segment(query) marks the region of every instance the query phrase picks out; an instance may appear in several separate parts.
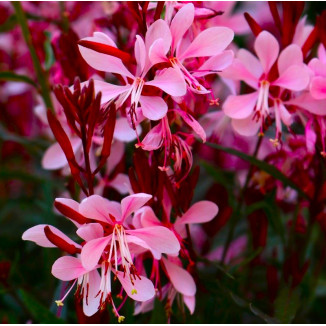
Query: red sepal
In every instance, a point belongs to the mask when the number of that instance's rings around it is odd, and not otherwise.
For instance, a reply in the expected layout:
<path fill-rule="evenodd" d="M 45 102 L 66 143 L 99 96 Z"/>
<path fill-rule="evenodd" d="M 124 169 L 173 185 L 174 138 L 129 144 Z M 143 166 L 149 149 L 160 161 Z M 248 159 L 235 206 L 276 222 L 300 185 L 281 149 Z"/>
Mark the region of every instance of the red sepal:
<path fill-rule="evenodd" d="M 251 17 L 249 13 L 245 12 L 247 13 L 244 13 L 245 18 L 254 35 L 255 36 L 257 37 L 263 30 L 261 26 Z"/>
<path fill-rule="evenodd" d="M 78 253 L 82 252 L 81 251 L 80 249 L 75 247 L 74 245 L 70 244 L 52 232 L 49 226 L 45 226 L 44 228 L 44 232 L 48 240 L 60 249 L 72 255 Z"/>

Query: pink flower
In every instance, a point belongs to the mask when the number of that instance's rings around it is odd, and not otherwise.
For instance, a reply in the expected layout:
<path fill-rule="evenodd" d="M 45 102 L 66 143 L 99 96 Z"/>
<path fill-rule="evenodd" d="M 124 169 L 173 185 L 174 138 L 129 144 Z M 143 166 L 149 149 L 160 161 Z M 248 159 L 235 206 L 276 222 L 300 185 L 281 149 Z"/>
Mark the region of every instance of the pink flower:
<path fill-rule="evenodd" d="M 130 115 L 133 123 L 137 122 L 136 111 L 140 104 L 142 114 L 147 118 L 151 120 L 158 120 L 165 116 L 167 112 L 167 105 L 161 97 L 157 96 L 146 96 L 142 95 L 144 86 L 154 86 L 172 96 L 182 96 L 186 93 L 186 89 L 180 76 L 171 68 L 166 69 L 162 71 L 151 81 L 146 81 L 145 76 L 152 65 L 148 58 L 148 49 L 153 41 L 153 36 L 148 31 L 145 41 L 137 34 L 135 45 L 135 56 L 137 64 L 135 76 L 128 70 L 119 58 L 92 50 L 83 46 L 79 45 L 80 51 L 83 57 L 89 65 L 98 70 L 118 74 L 122 76 L 126 84 L 122 86 L 118 86 L 101 81 L 95 81 L 95 88 L 96 92 L 102 92 L 102 104 L 114 99 L 118 108 L 128 99 L 130 99 Z M 81 41 L 88 41 L 103 45 L 111 46 L 116 48 L 116 44 L 105 33 L 95 32 L 93 37 L 87 37 Z"/>
<path fill-rule="evenodd" d="M 292 44 L 287 47 L 279 54 L 279 44 L 275 37 L 267 31 L 263 31 L 257 36 L 254 46 L 258 59 L 248 51 L 243 49 L 239 50 L 232 66 L 220 74 L 224 77 L 243 81 L 249 86 L 257 91 L 243 95 L 232 95 L 228 97 L 223 106 L 223 109 L 226 115 L 232 118 L 232 124 L 235 130 L 242 135 L 249 136 L 255 135 L 260 127 L 261 134 L 265 128 L 265 119 L 270 115 L 271 109 L 269 103 L 270 99 L 273 103 L 273 111 L 276 123 L 276 139 L 280 138 L 281 130 L 281 121 L 287 126 L 291 125 L 292 119 L 291 115 L 287 110 L 285 106 L 286 101 L 282 98 L 282 93 L 284 89 L 292 91 L 300 91 L 305 89 L 309 82 L 309 74 L 303 63 L 303 57 L 301 49 L 297 45 Z M 275 77 L 275 71 L 272 69 L 277 59 L 277 77 Z M 271 94 L 270 88 L 277 86 L 275 93 Z"/>
<path fill-rule="evenodd" d="M 208 74 L 215 73 L 225 68 L 231 64 L 233 59 L 233 51 L 224 51 L 231 42 L 233 38 L 234 34 L 232 30 L 226 27 L 213 27 L 205 30 L 198 34 L 190 44 L 186 43 L 184 36 L 193 23 L 195 10 L 193 4 L 190 3 L 183 6 L 176 14 L 172 20 L 170 26 L 164 21 L 160 19 L 153 23 L 148 30 L 147 34 L 156 35 L 149 50 L 149 57 L 152 64 L 162 63 L 165 62 L 171 64 L 172 66 L 184 80 L 191 91 L 201 94 L 211 93 L 205 87 L 200 84 L 197 78 Z M 184 64 L 185 60 L 191 58 L 199 58 L 202 57 L 211 57 L 207 60 L 193 73 L 189 72 Z"/>

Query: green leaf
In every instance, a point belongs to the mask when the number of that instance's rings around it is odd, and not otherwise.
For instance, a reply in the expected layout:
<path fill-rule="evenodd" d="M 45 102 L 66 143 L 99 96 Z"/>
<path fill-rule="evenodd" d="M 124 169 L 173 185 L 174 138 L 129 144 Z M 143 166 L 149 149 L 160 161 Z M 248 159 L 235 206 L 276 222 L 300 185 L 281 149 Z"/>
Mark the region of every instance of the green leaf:
<path fill-rule="evenodd" d="M 295 316 L 299 306 L 300 302 L 300 297 L 298 291 L 299 290 L 294 290 L 287 287 L 284 287 L 280 292 L 275 302 L 275 317 L 281 321 L 283 323 L 288 324 L 286 323 L 291 323 Z"/>
<path fill-rule="evenodd" d="M 246 161 L 262 170 L 266 172 L 272 176 L 276 179 L 282 182 L 284 186 L 288 186 L 295 190 L 303 197 L 307 199 L 309 199 L 309 197 L 291 180 L 279 170 L 274 166 L 264 161 L 259 160 L 254 157 L 248 155 L 232 148 L 224 147 L 220 145 L 207 142 L 206 144 L 211 147 L 225 152 L 238 157 Z"/>
<path fill-rule="evenodd" d="M 47 31 L 45 31 L 46 39 L 44 43 L 45 58 L 44 67 L 47 71 L 48 70 L 51 68 L 55 61 L 55 58 L 51 43 L 51 33 Z"/>
<path fill-rule="evenodd" d="M 4 72 L 0 72 L 0 80 L 11 81 L 24 82 L 32 85 L 35 87 L 37 87 L 37 85 L 33 80 L 28 77 L 24 75 L 15 74 L 14 72 L 8 71 L 2 71 Z"/>
<path fill-rule="evenodd" d="M 63 325 L 64 321 L 58 318 L 52 313 L 51 314 L 50 310 L 29 294 L 25 291 L 21 289 L 20 288 L 19 293 L 19 294 L 25 306 L 35 320 L 43 324 L 48 324 L 59 323 Z"/>

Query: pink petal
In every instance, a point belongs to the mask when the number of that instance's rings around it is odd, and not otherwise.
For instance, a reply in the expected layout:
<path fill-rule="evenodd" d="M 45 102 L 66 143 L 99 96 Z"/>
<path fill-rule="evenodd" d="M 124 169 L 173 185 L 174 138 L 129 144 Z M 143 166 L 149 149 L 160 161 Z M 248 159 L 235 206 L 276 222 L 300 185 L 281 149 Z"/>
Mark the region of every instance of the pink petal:
<path fill-rule="evenodd" d="M 147 245 L 155 251 L 161 253 L 165 253 L 171 255 L 177 255 L 180 249 L 180 244 L 173 232 L 165 227 L 161 226 L 153 226 L 145 228 L 133 230 L 126 230 L 126 233 L 137 237 L 146 242 Z"/>
<path fill-rule="evenodd" d="M 231 65 L 233 61 L 234 55 L 233 51 L 229 50 L 226 50 L 219 54 L 210 58 L 196 71 L 192 74 L 192 75 L 196 77 L 201 77 L 208 74 L 216 73 L 220 72 Z"/>
<path fill-rule="evenodd" d="M 306 88 L 308 85 L 310 79 L 309 74 L 306 68 L 302 66 L 292 65 L 283 72 L 278 79 L 272 83 L 270 84 L 275 85 L 291 90 L 296 91 L 300 91 Z"/>
<path fill-rule="evenodd" d="M 294 44 L 291 44 L 281 51 L 278 61 L 278 70 L 281 75 L 283 71 L 287 70 L 290 65 L 297 65 L 299 66 L 303 64 L 303 55 L 301 49 L 298 45 Z"/>
<path fill-rule="evenodd" d="M 79 207 L 79 212 L 83 215 L 87 217 L 95 220 L 102 221 L 107 223 L 112 224 L 112 221 L 109 215 L 113 215 L 115 218 L 120 219 L 121 217 L 121 212 L 119 203 L 112 201 L 110 201 L 98 195 L 93 195 L 88 197 L 82 201 Z"/>
<path fill-rule="evenodd" d="M 66 157 L 59 144 L 55 143 L 49 147 L 46 151 L 42 159 L 42 167 L 45 169 L 49 170 L 53 170 L 60 169 L 64 167 L 68 164 Z M 80 139 L 76 137 L 71 137 L 70 140 L 74 153 L 76 153 L 81 146 L 82 143 Z"/>
<path fill-rule="evenodd" d="M 142 193 L 138 193 L 133 195 L 128 196 L 123 199 L 122 198 L 121 204 L 122 218 L 126 218 L 127 217 L 140 208 L 148 202 L 152 197 L 153 196 L 148 194 Z"/>
<path fill-rule="evenodd" d="M 184 80 L 181 76 L 175 69 L 171 68 L 166 68 L 163 72 L 156 76 L 154 80 L 144 83 L 147 85 L 155 86 L 159 88 L 168 94 L 172 96 L 181 96 L 185 95 L 187 88 L 186 89 L 186 84 Z"/>
<path fill-rule="evenodd" d="M 258 78 L 254 76 L 255 71 L 251 72 L 251 70 L 246 68 L 242 62 L 237 58 L 235 58 L 230 66 L 218 74 L 221 76 L 221 77 L 234 80 L 241 80 L 245 82 L 247 84 L 255 89 L 259 88 L 258 87 L 259 79 Z"/>
<path fill-rule="evenodd" d="M 97 270 L 94 270 L 89 272 L 89 282 L 88 297 L 86 301 L 86 296 L 84 296 L 83 301 L 83 311 L 86 316 L 91 316 L 95 314 L 99 309 L 100 300 L 100 296 L 98 294 L 97 296 L 100 287 L 101 279 L 101 278 Z"/>
<path fill-rule="evenodd" d="M 115 73 L 132 78 L 135 78 L 127 69 L 119 58 L 98 52 L 82 46 L 78 45 L 80 53 L 86 62 L 93 68 L 97 70 L 106 72 Z M 89 40 L 89 38 L 85 38 L 85 40 Z M 104 42 L 99 42 L 102 43 Z"/>
<path fill-rule="evenodd" d="M 160 38 L 153 42 L 153 43 L 149 49 L 149 58 L 152 64 L 152 65 L 163 62 L 167 62 L 168 60 L 166 53 L 164 50 L 164 40 L 161 38 Z"/>
<path fill-rule="evenodd" d="M 163 141 L 163 137 L 162 122 L 160 122 L 160 123 L 151 129 L 147 134 L 142 141 L 142 149 L 149 151 L 155 150 L 161 147 Z"/>
<path fill-rule="evenodd" d="M 324 77 L 318 76 L 313 78 L 312 78 L 310 86 L 310 92 L 313 98 L 320 100 L 326 98 L 326 78 Z"/>
<path fill-rule="evenodd" d="M 137 215 L 140 215 L 140 218 L 141 224 L 144 228 L 154 226 L 162 226 L 162 225 L 161 221 L 157 218 L 152 208 L 148 206 L 145 206 L 136 212 Z"/>
<path fill-rule="evenodd" d="M 275 37 L 273 35 L 266 31 L 262 31 L 257 37 L 255 41 L 254 47 L 257 55 L 262 65 L 265 74 L 268 74 L 272 66 L 275 62 L 278 56 L 279 52 L 279 44 Z"/>
<path fill-rule="evenodd" d="M 189 46 L 184 53 L 183 52 L 179 58 L 180 62 L 181 61 L 187 58 L 194 57 L 201 57 L 212 56 L 216 55 L 225 49 L 232 41 L 234 36 L 234 32 L 230 29 L 226 27 L 211 27 L 201 32 L 194 40 Z"/>
<path fill-rule="evenodd" d="M 230 95 L 226 100 L 223 105 L 223 110 L 225 114 L 226 115 L 231 118 L 238 119 L 243 119 L 248 117 L 253 113 L 255 105 L 256 105 L 258 97 L 258 92 L 248 94 L 235 96 L 234 95 Z"/>
<path fill-rule="evenodd" d="M 143 71 L 145 67 L 147 56 L 146 48 L 143 39 L 138 35 L 136 35 L 136 40 L 134 50 L 135 48 L 135 56 L 137 64 L 139 68 L 139 73 L 140 75 Z"/>
<path fill-rule="evenodd" d="M 262 65 L 258 59 L 252 53 L 247 50 L 243 49 L 240 49 L 237 53 L 237 57 L 242 63 L 247 70 L 257 79 L 259 79 L 263 73 L 263 69 Z"/>
<path fill-rule="evenodd" d="M 106 237 L 94 239 L 86 243 L 82 249 L 81 254 L 81 261 L 84 268 L 88 270 L 94 269 L 98 263 L 104 250 L 108 244 L 112 237 L 111 235 Z"/>
<path fill-rule="evenodd" d="M 22 239 L 34 242 L 38 245 L 44 247 L 57 247 L 49 241 L 45 234 L 44 229 L 47 225 L 53 233 L 67 242 L 78 248 L 81 248 L 81 246 L 72 240 L 62 232 L 58 229 L 56 227 L 45 224 L 40 224 L 42 225 L 37 225 L 25 231 L 22 236 Z"/>
<path fill-rule="evenodd" d="M 218 206 L 214 203 L 210 201 L 199 201 L 193 205 L 187 210 L 183 216 L 176 221 L 175 225 L 182 224 L 200 223 L 204 223 L 209 221 L 211 220 L 217 215 L 218 211 Z"/>
<path fill-rule="evenodd" d="M 90 223 L 80 227 L 76 232 L 82 239 L 86 241 L 90 241 L 94 239 L 101 238 L 105 235 L 104 234 L 103 227 L 98 223 Z"/>
<path fill-rule="evenodd" d="M 253 114 L 248 117 L 244 119 L 232 119 L 232 122 L 231 122 L 233 129 L 241 135 L 244 136 L 252 136 L 256 135 L 261 125 L 260 121 L 257 122 L 257 121 L 253 119 Z"/>
<path fill-rule="evenodd" d="M 296 105 L 314 114 L 323 116 L 326 115 L 326 100 L 317 100 L 311 96 L 310 92 L 305 92 L 297 97 L 286 102 L 288 104 Z"/>
<path fill-rule="evenodd" d="M 123 273 L 119 271 L 116 271 L 116 274 L 122 286 L 129 297 L 136 301 L 141 301 L 141 302 L 149 300 L 154 297 L 155 293 L 155 290 L 152 282 L 147 278 L 143 276 L 140 276 L 140 281 L 137 277 L 134 281 L 133 279 L 134 284 L 132 284 L 129 277 L 124 277 Z"/>
<path fill-rule="evenodd" d="M 53 275 L 57 278 L 63 281 L 68 281 L 73 280 L 86 273 L 87 271 L 82 265 L 80 259 L 70 256 L 64 256 L 62 257 L 61 257 L 55 261 L 52 267 L 52 275 Z"/>
<path fill-rule="evenodd" d="M 162 256 L 162 260 L 166 269 L 169 278 L 172 284 L 177 291 L 185 295 L 190 296 L 194 296 L 196 292 L 196 285 L 190 273 L 181 267 L 163 257 Z"/>
<path fill-rule="evenodd" d="M 196 120 L 189 114 L 181 110 L 177 110 L 178 113 L 183 119 L 194 131 L 202 140 L 205 144 L 206 140 L 206 134 L 204 130 L 197 120 Z"/>
<path fill-rule="evenodd" d="M 94 80 L 95 91 L 96 93 L 100 92 L 102 93 L 101 102 L 102 104 L 106 103 L 115 98 L 121 94 L 122 94 L 129 91 L 131 87 L 131 85 L 129 85 L 119 86 L 102 81 L 98 80 Z"/>
<path fill-rule="evenodd" d="M 172 37 L 172 43 L 171 48 L 175 50 L 179 42 L 183 37 L 186 32 L 191 26 L 193 22 L 194 18 L 194 5 L 190 3 L 184 5 L 175 15 L 172 21 L 171 22 L 170 29 Z"/>
<path fill-rule="evenodd" d="M 146 33 L 145 39 L 145 43 L 147 51 L 149 50 L 149 49 L 156 40 L 162 38 L 163 40 L 163 49 L 164 53 L 168 53 L 167 52 L 170 48 L 172 40 L 170 29 L 166 22 L 161 19 L 159 19 L 152 24 L 151 24 Z"/>
<path fill-rule="evenodd" d="M 307 123 L 305 129 L 306 146 L 309 153 L 315 154 L 315 146 L 317 138 L 317 136 L 315 132 L 312 127 L 312 119 L 309 119 Z"/>
<path fill-rule="evenodd" d="M 292 115 L 291 115 L 283 104 L 279 104 L 281 105 L 279 106 L 281 118 L 284 124 L 288 126 L 290 126 L 292 123 Z"/>
<path fill-rule="evenodd" d="M 188 308 L 190 312 L 190 314 L 193 314 L 195 309 L 195 305 L 196 301 L 195 296 L 188 296 L 184 295 L 183 298 L 183 300 L 185 304 Z"/>
<path fill-rule="evenodd" d="M 128 235 L 126 236 L 126 240 L 128 244 L 130 252 L 131 252 L 135 255 L 138 255 L 147 251 L 147 250 L 151 252 L 155 260 L 160 260 L 162 256 L 160 252 L 157 251 L 152 248 L 143 240 L 136 236 Z"/>
<path fill-rule="evenodd" d="M 112 143 L 111 152 L 116 154 L 112 155 L 110 155 L 106 165 L 107 165 L 107 173 L 110 174 L 112 174 L 111 173 L 119 163 L 123 157 L 125 149 L 124 144 L 120 141 L 115 141 Z M 119 120 L 119 125 L 120 123 L 119 119 L 118 118 L 116 122 L 117 124 Z M 125 123 L 122 123 L 122 127 L 124 124 Z"/>
<path fill-rule="evenodd" d="M 168 107 L 166 103 L 161 97 L 155 96 L 141 96 L 140 98 L 140 102 L 143 115 L 147 118 L 154 121 L 162 119 L 166 114 L 168 109 Z"/>
<path fill-rule="evenodd" d="M 316 58 L 314 58 L 309 62 L 308 66 L 312 71 L 314 75 L 319 76 L 321 76 L 326 77 L 326 64 L 324 63 L 320 60 Z"/>
<path fill-rule="evenodd" d="M 127 118 L 121 117 L 116 120 L 116 123 L 114 133 L 114 138 L 122 142 L 129 142 L 133 141 L 137 138 L 135 130 L 129 125 L 128 120 Z M 139 135 L 141 132 L 141 127 L 139 124 L 136 128 Z"/>
<path fill-rule="evenodd" d="M 126 194 L 130 192 L 131 186 L 128 175 L 121 173 L 120 173 L 116 175 L 116 177 L 112 180 L 110 181 L 108 185 L 113 188 L 121 194 Z"/>

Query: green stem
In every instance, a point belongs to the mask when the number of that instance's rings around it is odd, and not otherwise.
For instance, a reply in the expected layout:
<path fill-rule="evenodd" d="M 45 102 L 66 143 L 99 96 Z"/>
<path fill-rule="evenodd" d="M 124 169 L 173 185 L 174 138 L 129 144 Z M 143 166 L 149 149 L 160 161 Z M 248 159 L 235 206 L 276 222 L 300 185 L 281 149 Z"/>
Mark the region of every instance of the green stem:
<path fill-rule="evenodd" d="M 13 1 L 12 4 L 15 10 L 16 14 L 17 20 L 21 28 L 24 39 L 28 47 L 32 60 L 38 82 L 40 85 L 40 90 L 45 104 L 47 108 L 54 112 L 54 110 L 50 94 L 51 93 L 50 86 L 46 77 L 45 72 L 41 65 L 39 60 L 35 49 L 33 45 L 30 31 L 28 27 L 26 16 L 19 1 Z"/>
<path fill-rule="evenodd" d="M 225 258 L 234 235 L 235 230 L 236 226 L 241 218 L 240 210 L 242 206 L 244 198 L 244 194 L 246 191 L 249 184 L 250 179 L 253 169 L 253 165 L 251 164 L 246 178 L 244 186 L 241 191 L 239 200 L 234 213 L 233 215 L 232 222 L 230 226 L 225 245 L 223 251 L 222 260 L 222 264 L 224 264 Z M 259 136 L 253 155 L 255 159 L 257 155 L 262 142 L 263 137 Z"/>

